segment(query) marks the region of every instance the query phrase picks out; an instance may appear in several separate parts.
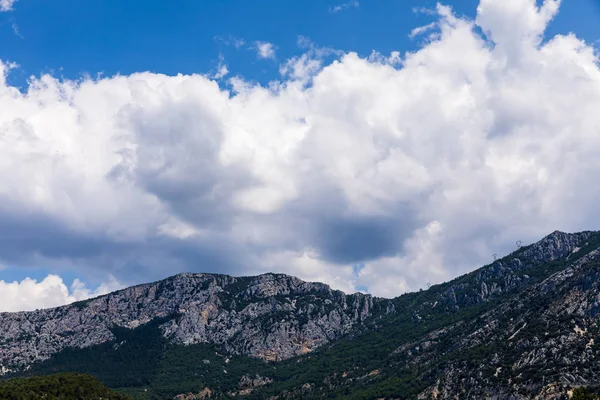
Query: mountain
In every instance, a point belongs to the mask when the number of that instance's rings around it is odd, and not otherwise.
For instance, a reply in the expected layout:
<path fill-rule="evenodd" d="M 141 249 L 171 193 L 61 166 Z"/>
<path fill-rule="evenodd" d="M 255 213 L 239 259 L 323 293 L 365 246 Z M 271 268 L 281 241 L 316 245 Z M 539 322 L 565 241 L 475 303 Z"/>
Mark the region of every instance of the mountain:
<path fill-rule="evenodd" d="M 67 348 L 85 348 L 112 341 L 116 338 L 114 328 L 132 329 L 156 319 L 163 320 L 158 329 L 170 343 L 185 345 L 197 343 L 219 344 L 226 353 L 248 355 L 270 361 L 277 361 L 306 353 L 347 333 L 371 314 L 373 300 L 371 296 L 360 294 L 347 295 L 340 291 L 331 290 L 326 284 L 304 282 L 296 278 L 279 274 L 267 274 L 255 277 L 236 278 L 223 275 L 201 274 L 182 274 L 159 282 L 132 287 L 108 295 L 62 307 L 30 312 L 0 313 L 0 368 L 4 373 L 29 367 L 36 362 L 42 361 Z"/>
<path fill-rule="evenodd" d="M 556 231 L 537 242 L 453 281 L 388 300 L 361 294 L 347 295 L 319 283 L 308 283 L 286 275 L 274 274 L 240 278 L 208 274 L 183 274 L 159 282 L 133 287 L 91 300 L 49 310 L 0 314 L 0 368 L 6 376 L 47 374 L 62 371 L 91 373 L 109 386 L 137 399 L 192 399 L 225 398 L 279 399 L 314 398 L 393 399 L 417 398 L 424 399 L 488 398 L 493 399 L 563 399 L 577 387 L 600 388 L 600 345 L 598 317 L 600 310 L 600 232 L 568 234 Z"/>

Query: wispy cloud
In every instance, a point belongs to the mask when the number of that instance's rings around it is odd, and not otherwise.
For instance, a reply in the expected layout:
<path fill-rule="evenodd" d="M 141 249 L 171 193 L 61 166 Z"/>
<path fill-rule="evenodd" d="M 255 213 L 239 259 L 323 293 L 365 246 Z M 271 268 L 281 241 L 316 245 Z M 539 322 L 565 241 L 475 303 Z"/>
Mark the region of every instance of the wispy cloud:
<path fill-rule="evenodd" d="M 217 70 L 213 75 L 212 73 L 211 78 L 216 79 L 220 79 L 224 77 L 229 74 L 229 70 L 222 54 L 220 54 L 219 57 L 219 62 L 217 66 Z"/>
<path fill-rule="evenodd" d="M 410 39 L 414 39 L 415 37 L 423 34 L 435 28 L 438 25 L 434 22 L 431 23 L 423 26 L 421 26 L 413 29 L 408 36 L 409 36 Z"/>
<path fill-rule="evenodd" d="M 267 41 L 253 41 L 247 42 L 246 40 L 229 35 L 228 37 L 218 36 L 214 36 L 214 40 L 227 46 L 231 46 L 237 49 L 242 49 L 255 51 L 259 59 L 276 59 L 276 54 L 277 46 Z M 219 68 L 221 72 L 227 73 L 227 67 L 220 64 Z M 222 56 L 220 56 L 221 62 L 222 60 Z"/>
<path fill-rule="evenodd" d="M 20 32 L 18 25 L 14 22 L 12 22 L 11 27 L 15 35 L 21 38 L 22 39 L 24 39 L 23 35 Z"/>
<path fill-rule="evenodd" d="M 13 10 L 13 7 L 14 3 L 18 0 L 0 0 L 0 12 L 5 12 Z"/>
<path fill-rule="evenodd" d="M 422 14 L 434 16 L 438 14 L 438 12 L 435 8 L 419 7 L 413 7 L 412 9 L 413 13 L 418 14 Z"/>
<path fill-rule="evenodd" d="M 360 4 L 358 0 L 352 0 L 347 2 L 330 8 L 330 12 L 335 13 L 351 8 L 359 8 Z"/>
<path fill-rule="evenodd" d="M 307 37 L 300 35 L 297 41 L 298 47 L 305 50 L 305 53 L 299 56 L 295 56 L 289 59 L 284 63 L 280 65 L 279 73 L 283 76 L 301 82 L 308 83 L 314 75 L 322 69 L 323 64 L 328 57 L 342 57 L 344 52 L 326 47 L 319 47 Z"/>
<path fill-rule="evenodd" d="M 217 71 L 213 76 L 214 79 L 220 79 L 227 75 L 229 72 L 227 65 L 223 65 L 220 65 Z"/>
<path fill-rule="evenodd" d="M 230 35 L 229 36 L 225 38 L 221 36 L 215 36 L 213 39 L 224 44 L 228 46 L 232 46 L 238 49 L 244 46 L 245 46 L 246 43 L 244 39 L 237 38 Z"/>
<path fill-rule="evenodd" d="M 276 48 L 272 43 L 260 41 L 256 41 L 255 44 L 258 57 L 264 59 L 275 59 L 276 52 Z"/>

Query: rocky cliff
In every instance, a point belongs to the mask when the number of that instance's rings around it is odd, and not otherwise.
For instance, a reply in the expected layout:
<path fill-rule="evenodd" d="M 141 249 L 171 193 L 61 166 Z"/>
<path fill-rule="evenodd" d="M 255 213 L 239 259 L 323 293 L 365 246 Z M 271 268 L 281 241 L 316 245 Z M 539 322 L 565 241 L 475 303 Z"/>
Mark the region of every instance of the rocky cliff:
<path fill-rule="evenodd" d="M 589 240 L 597 235 L 593 232 L 584 232 L 572 234 L 556 231 L 532 245 L 523 247 L 512 254 L 449 283 L 447 291 L 440 296 L 437 303 L 449 310 L 472 305 L 492 300 L 502 295 L 516 290 L 533 283 L 539 278 L 546 275 L 554 269 L 558 269 L 568 263 L 570 258 L 582 248 L 590 245 L 594 248 L 595 242 Z M 535 268 L 540 266 L 544 268 Z"/>
<path fill-rule="evenodd" d="M 170 342 L 179 344 L 208 343 L 220 345 L 227 353 L 248 355 L 266 360 L 280 360 L 306 353 L 345 334 L 371 314 L 373 300 L 370 295 L 357 294 L 349 295 L 331 289 L 325 284 L 304 282 L 296 278 L 279 274 L 267 274 L 254 277 L 235 278 L 230 276 L 207 274 L 182 274 L 159 282 L 132 287 L 101 297 L 67 306 L 38 311 L 0 314 L 0 369 L 5 373 L 11 370 L 20 370 L 48 358 L 66 348 L 85 348 L 114 340 L 114 327 L 135 328 L 157 318 L 163 318 L 164 322 L 160 326 L 163 336 Z"/>
<path fill-rule="evenodd" d="M 184 398 L 313 399 L 332 398 L 369 399 L 566 399 L 578 386 L 600 388 L 600 232 L 563 233 L 555 232 L 537 242 L 452 281 L 393 299 L 376 299 L 363 294 L 346 295 L 319 283 L 308 283 L 289 276 L 272 274 L 242 278 L 205 274 L 183 274 L 160 282 L 134 287 L 89 301 L 49 310 L 0 315 L 0 362 L 5 373 L 9 368 L 30 374 L 61 371 L 88 372 L 102 379 L 110 387 L 123 389 L 141 399 Z"/>
<path fill-rule="evenodd" d="M 500 398 L 525 399 L 566 398 L 574 387 L 600 384 L 600 347 L 598 343 L 600 332 L 598 316 L 600 312 L 600 252 L 597 248 L 568 264 L 569 257 L 580 250 L 579 244 L 562 248 L 562 255 L 567 263 L 566 267 L 520 292 L 470 321 L 463 321 L 460 327 L 461 335 L 455 338 L 451 350 L 435 348 L 459 325 L 452 325 L 434 334 L 435 340 L 410 344 L 420 348 L 410 362 L 426 363 L 445 354 L 456 354 L 460 352 L 463 356 L 444 364 L 444 372 L 430 388 L 422 394 L 422 398 L 452 399 L 467 395 L 471 398 Z"/>
<path fill-rule="evenodd" d="M 556 231 L 538 242 L 462 277 L 420 293 L 409 294 L 393 300 L 395 315 L 372 320 L 368 327 L 371 335 L 378 335 L 379 344 L 367 344 L 375 347 L 380 362 L 370 362 L 366 357 L 354 363 L 354 368 L 347 368 L 330 373 L 326 385 L 318 384 L 303 394 L 304 398 L 316 398 L 330 392 L 333 386 L 336 393 L 352 393 L 358 390 L 367 398 L 401 399 L 408 398 L 431 399 L 567 399 L 574 389 L 581 386 L 599 387 L 600 383 L 600 321 L 600 234 L 593 232 L 570 234 Z M 292 398 L 302 390 L 298 388 L 289 393 L 283 393 L 277 398 Z M 331 348 L 324 358 L 332 358 L 337 351 Z"/>

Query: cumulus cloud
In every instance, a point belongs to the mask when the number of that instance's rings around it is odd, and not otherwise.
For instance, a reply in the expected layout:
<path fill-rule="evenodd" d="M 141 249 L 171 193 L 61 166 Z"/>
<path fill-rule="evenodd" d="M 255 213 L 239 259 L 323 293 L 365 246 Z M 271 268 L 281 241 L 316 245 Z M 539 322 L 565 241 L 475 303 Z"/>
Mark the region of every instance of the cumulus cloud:
<path fill-rule="evenodd" d="M 531 242 L 556 229 L 571 231 L 599 228 L 600 220 L 595 209 L 600 190 L 591 184 L 600 173 L 600 113 L 600 70 L 594 48 L 571 34 L 543 39 L 544 29 L 558 11 L 558 1 L 546 0 L 539 7 L 534 0 L 481 0 L 475 21 L 457 17 L 449 7 L 438 6 L 437 36 L 412 53 L 373 54 L 365 59 L 354 53 L 319 52 L 314 48 L 282 64 L 282 78 L 264 87 L 235 76 L 225 90 L 205 75 L 166 75 L 142 73 L 72 82 L 45 75 L 33 80 L 26 94 L 7 84 L 8 63 L 0 70 L 0 202 L 0 264 L 69 267 L 112 273 L 121 282 L 146 281 L 186 270 L 246 275 L 270 270 L 326 282 L 349 291 L 363 288 L 377 295 L 390 296 L 452 278 L 515 248 L 515 241 Z"/>
<path fill-rule="evenodd" d="M 0 12 L 3 12 L 12 11 L 14 3 L 16 3 L 17 0 L 0 0 Z"/>
<path fill-rule="evenodd" d="M 19 282 L 7 282 L 0 280 L 0 293 L 2 293 L 2 301 L 0 304 L 0 312 L 28 311 L 37 309 L 48 308 L 70 303 L 105 294 L 120 288 L 120 284 L 114 280 L 108 283 L 100 285 L 96 290 L 91 290 L 76 278 L 69 289 L 58 275 L 49 275 L 40 282 L 33 279 L 27 278 Z"/>
<path fill-rule="evenodd" d="M 255 44 L 258 57 L 264 59 L 274 59 L 276 54 L 276 48 L 272 43 L 260 41 L 256 41 Z"/>
<path fill-rule="evenodd" d="M 284 77 L 295 81 L 296 83 L 301 82 L 305 84 L 309 82 L 323 67 L 324 63 L 333 57 L 338 58 L 345 54 L 341 51 L 330 48 L 318 46 L 308 38 L 303 36 L 299 36 L 297 42 L 298 47 L 306 51 L 303 54 L 290 58 L 280 65 L 279 72 Z M 394 52 L 396 55 L 398 52 Z"/>

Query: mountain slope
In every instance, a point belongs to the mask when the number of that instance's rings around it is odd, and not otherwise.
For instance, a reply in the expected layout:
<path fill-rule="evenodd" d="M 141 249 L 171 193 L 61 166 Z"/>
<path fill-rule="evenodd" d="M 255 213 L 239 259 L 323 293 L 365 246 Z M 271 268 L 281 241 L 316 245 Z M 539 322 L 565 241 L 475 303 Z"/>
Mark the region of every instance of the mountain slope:
<path fill-rule="evenodd" d="M 521 294 L 529 292 L 553 274 L 564 270 L 574 263 L 582 262 L 584 275 L 592 272 L 589 259 L 600 244 L 598 234 L 591 232 L 572 234 L 555 232 L 536 244 L 521 249 L 505 258 L 445 284 L 435 286 L 426 291 L 408 294 L 393 300 L 395 312 L 387 315 L 381 310 L 374 310 L 374 317 L 361 329 L 301 361 L 306 369 L 315 368 L 314 358 L 329 361 L 330 372 L 318 381 L 311 382 L 311 390 L 303 393 L 302 398 L 318 398 L 331 393 L 350 398 L 376 398 L 380 397 L 407 398 L 437 393 L 439 399 L 445 397 L 435 386 L 452 374 L 452 363 L 466 358 L 473 363 L 462 369 L 467 377 L 476 372 L 478 353 L 487 354 L 490 349 L 464 344 L 465 340 L 482 327 L 483 316 Z M 449 399 L 459 391 L 459 399 L 467 396 L 471 387 L 467 380 L 464 389 L 453 386 L 445 392 Z M 503 326 L 498 326 L 497 339 L 502 341 Z M 291 395 L 302 392 L 300 387 L 290 390 Z M 491 341 L 495 335 L 491 334 L 485 339 Z M 490 387 L 492 392 L 497 382 L 492 382 Z M 452 377 L 447 381 L 456 385 Z M 504 320 L 500 314 L 497 320 Z M 275 385 L 272 394 L 277 393 Z M 285 398 L 285 393 L 278 396 Z"/>
<path fill-rule="evenodd" d="M 326 378 L 314 383 L 310 392 L 305 392 L 303 398 L 318 398 L 331 393 L 349 398 L 524 398 L 533 398 L 541 393 L 559 398 L 576 385 L 599 384 L 591 364 L 599 355 L 591 340 L 598 334 L 593 315 L 600 292 L 594 283 L 597 279 L 599 234 L 590 232 L 572 235 L 555 232 L 539 242 L 458 279 L 423 292 L 404 295 L 394 300 L 395 314 L 376 317 L 367 324 L 361 334 L 349 336 L 313 355 L 327 360 L 344 359 L 352 362 L 336 364 Z M 548 323 L 548 329 L 541 334 L 536 330 Z M 573 321 L 577 321 L 586 331 L 583 335 Z M 588 315 L 582 319 L 574 317 L 576 313 Z M 539 352 L 555 357 L 540 358 Z M 564 360 L 563 364 L 554 363 L 556 358 Z M 527 357 L 540 363 L 532 365 Z M 530 374 L 532 368 L 540 373 Z"/>
<path fill-rule="evenodd" d="M 296 278 L 278 274 L 267 274 L 256 277 L 236 278 L 223 275 L 201 274 L 182 274 L 159 282 L 133 287 L 91 300 L 53 309 L 25 312 L 0 314 L 0 372 L 19 371 L 37 362 L 42 361 L 67 348 L 86 348 L 115 340 L 114 328 L 135 328 L 158 318 L 165 319 L 160 328 L 162 334 L 169 342 L 178 344 L 209 343 L 221 345 L 228 353 L 249 355 L 267 360 L 279 360 L 305 353 L 346 333 L 370 315 L 373 302 L 372 296 L 360 294 L 346 295 L 320 283 L 307 283 Z"/>
<path fill-rule="evenodd" d="M 269 274 L 252 278 L 235 278 L 218 275 L 181 275 L 161 282 L 135 287 L 84 303 L 35 313 L 1 314 L 0 331 L 12 331 L 13 345 L 1 346 L 3 362 L 15 369 L 29 366 L 28 375 L 68 370 L 90 373 L 135 398 L 150 399 L 172 398 L 179 394 L 194 398 L 222 398 L 241 397 L 260 399 L 325 398 L 513 398 L 562 398 L 573 388 L 582 385 L 598 385 L 599 329 L 596 321 L 600 305 L 600 233 L 593 232 L 570 234 L 555 232 L 538 242 L 453 281 L 388 300 L 358 294 L 347 296 L 322 284 L 308 283 L 283 275 Z M 51 353 L 31 358 L 47 342 L 46 332 L 62 333 Z M 93 327 L 100 330 L 102 341 L 94 343 L 83 337 Z M 15 329 L 31 336 L 14 336 Z M 65 334 L 64 326 L 71 326 L 71 334 Z"/>
<path fill-rule="evenodd" d="M 565 392 L 574 386 L 596 384 L 600 381 L 600 347 L 597 342 L 600 331 L 597 316 L 600 311 L 600 253 L 595 249 L 563 270 L 536 284 L 469 323 L 469 334 L 456 341 L 453 350 L 462 352 L 462 357 L 448 363 L 442 376 L 428 392 L 438 394 L 438 398 L 450 398 L 467 393 L 477 397 L 489 397 L 493 395 L 504 397 L 528 398 L 541 394 L 547 395 Z M 430 345 L 429 353 L 438 353 L 434 347 Z M 428 355 L 422 354 L 417 362 L 422 362 Z"/>

